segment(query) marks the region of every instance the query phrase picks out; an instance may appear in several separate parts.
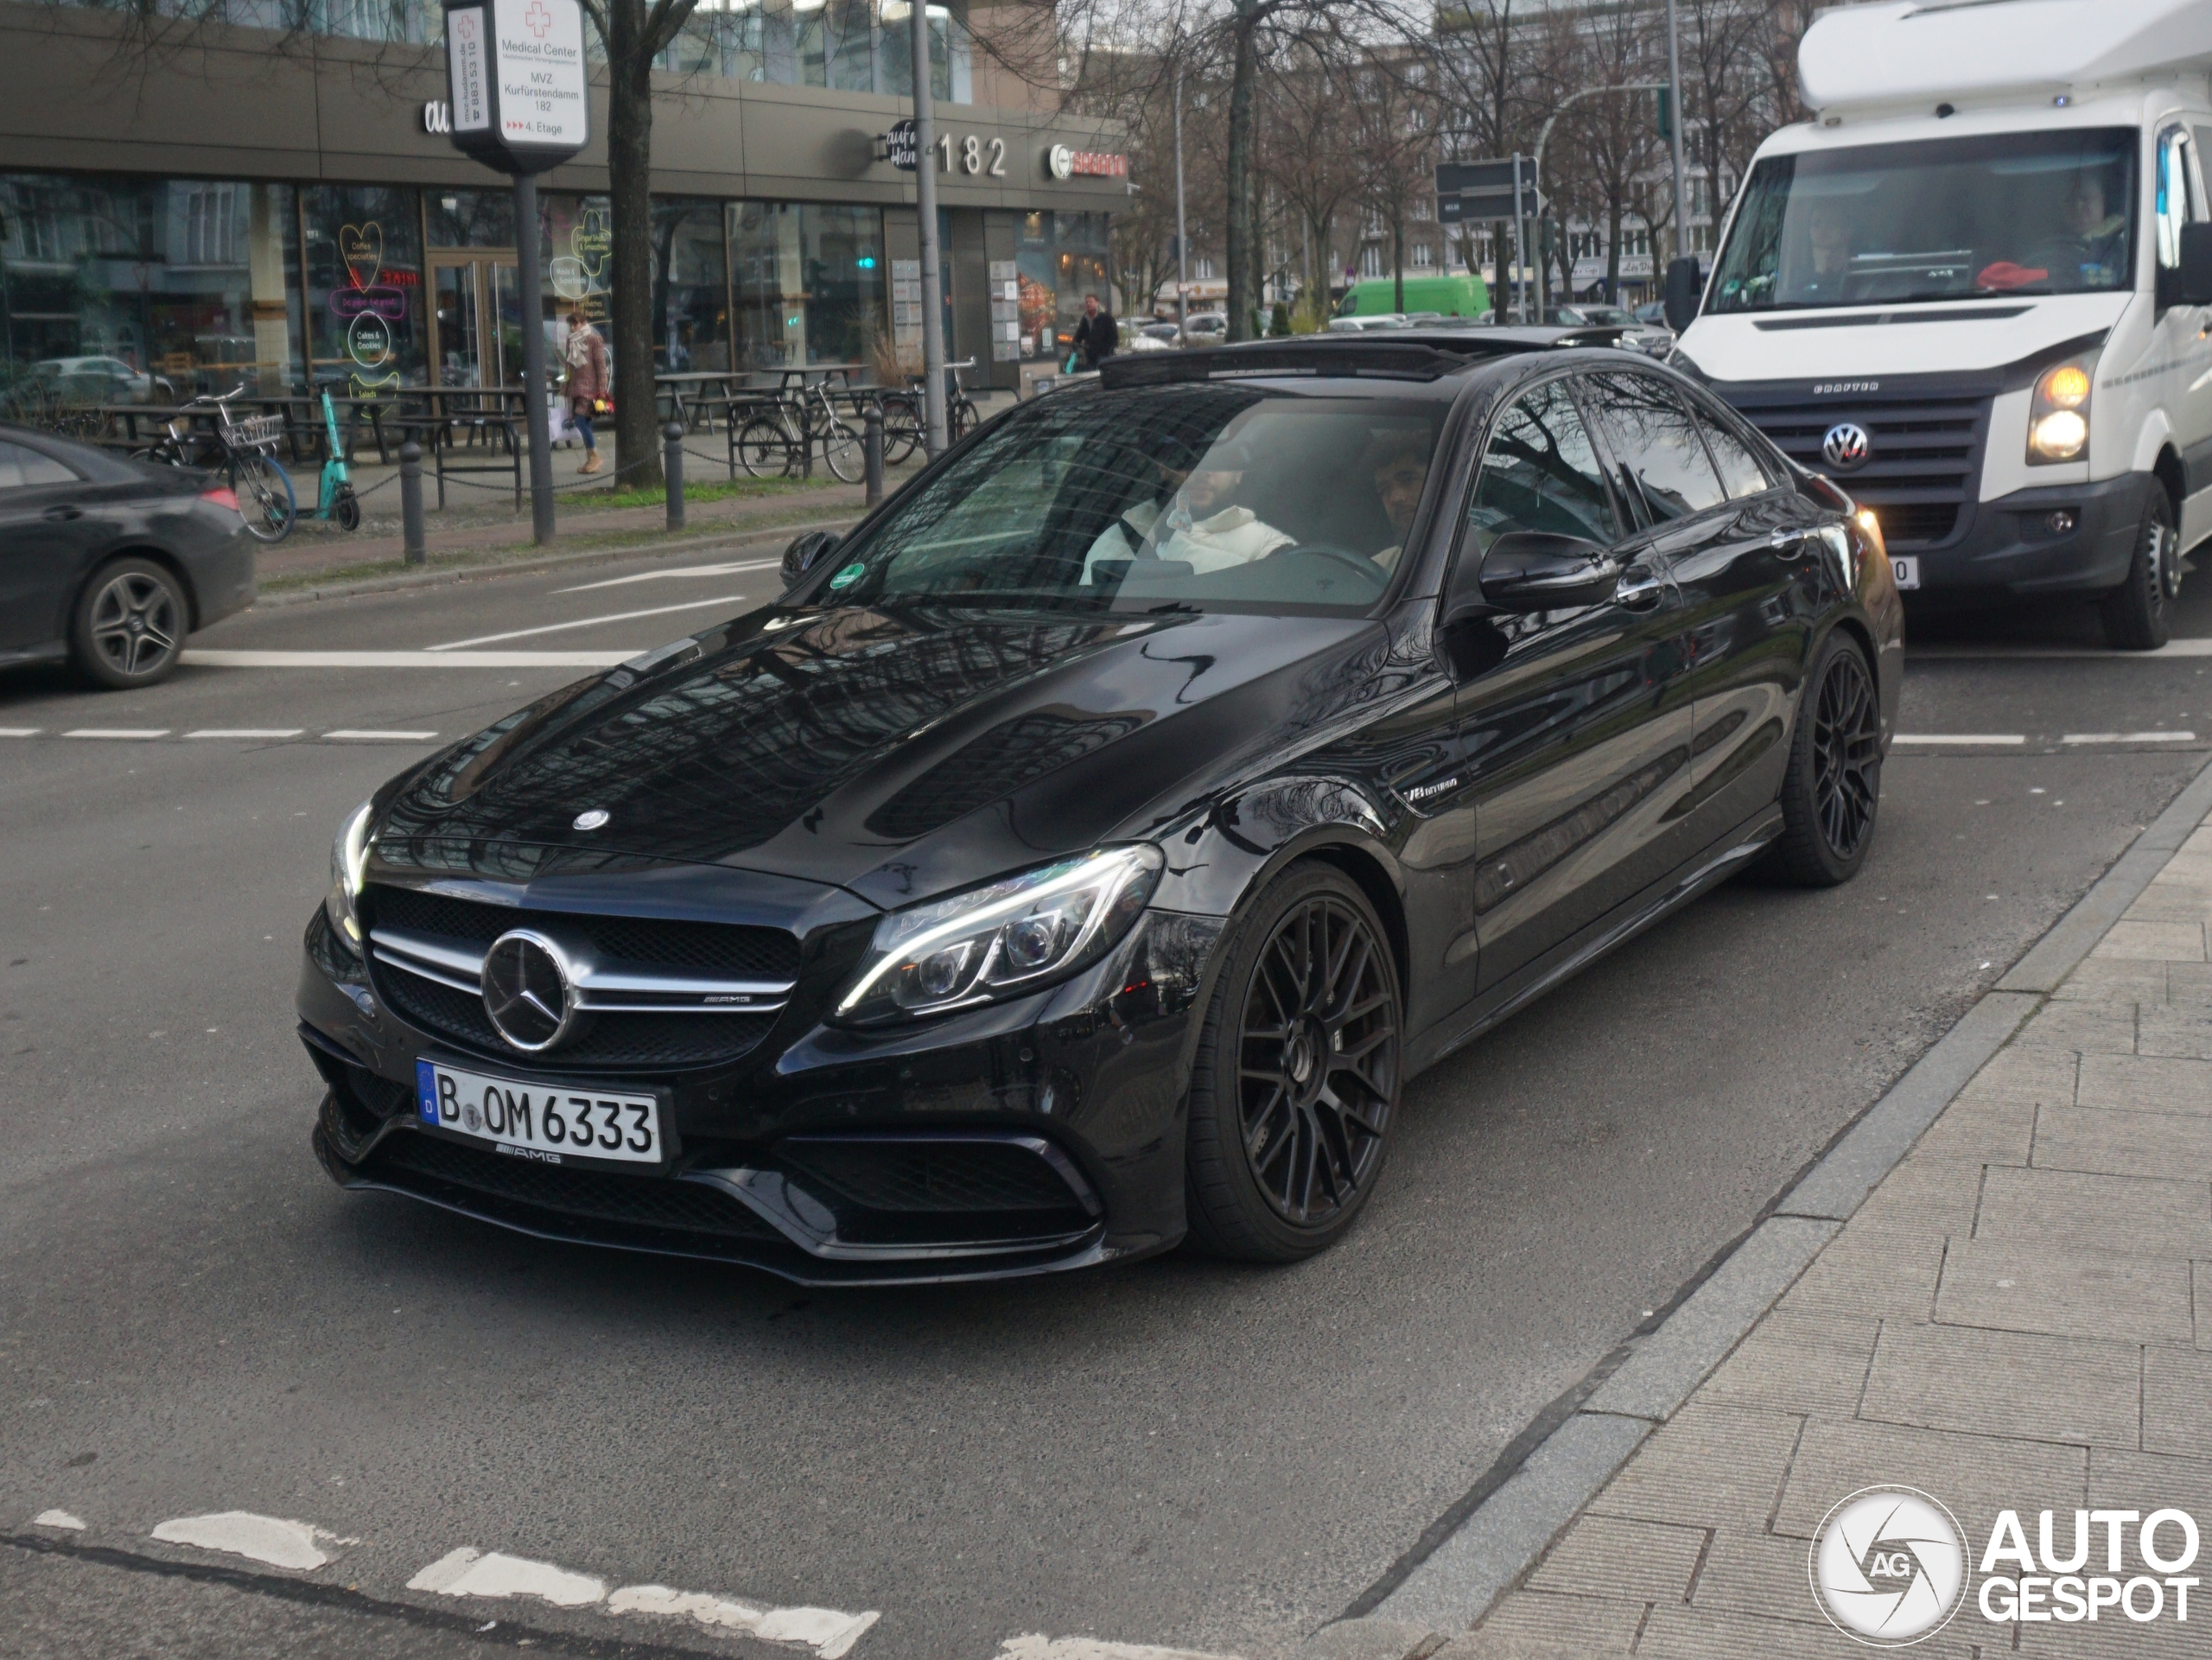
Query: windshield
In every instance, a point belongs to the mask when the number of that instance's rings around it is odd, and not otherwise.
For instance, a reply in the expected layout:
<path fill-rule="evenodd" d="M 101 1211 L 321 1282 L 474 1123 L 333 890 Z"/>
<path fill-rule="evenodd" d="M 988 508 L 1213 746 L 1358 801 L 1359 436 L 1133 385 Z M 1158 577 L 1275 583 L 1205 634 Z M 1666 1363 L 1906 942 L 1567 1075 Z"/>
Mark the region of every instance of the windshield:
<path fill-rule="evenodd" d="M 934 601 L 1133 612 L 1188 608 L 1356 614 L 1369 609 L 1387 587 L 1422 493 L 1445 408 L 1440 401 L 1301 396 L 1216 383 L 1139 390 L 1054 394 L 1004 417 L 873 527 L 830 556 L 837 569 L 819 597 L 833 604 Z"/>
<path fill-rule="evenodd" d="M 1966 137 L 1768 157 L 1755 167 L 1718 266 L 1709 308 L 1718 313 L 1981 297 L 1999 294 L 2105 291 L 2132 286 L 2137 131 L 2119 128 Z"/>

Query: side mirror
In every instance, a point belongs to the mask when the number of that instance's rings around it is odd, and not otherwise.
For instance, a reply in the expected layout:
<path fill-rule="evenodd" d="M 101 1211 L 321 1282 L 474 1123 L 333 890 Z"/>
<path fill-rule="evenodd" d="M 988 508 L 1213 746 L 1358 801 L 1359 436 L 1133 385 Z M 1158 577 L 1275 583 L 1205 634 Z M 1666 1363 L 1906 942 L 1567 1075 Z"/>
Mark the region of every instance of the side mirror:
<path fill-rule="evenodd" d="M 2158 305 L 2162 308 L 2171 305 L 2212 306 L 2212 224 L 2185 224 L 2180 229 L 2179 263 L 2174 270 L 2161 269 L 2158 274 Z"/>
<path fill-rule="evenodd" d="M 817 531 L 803 534 L 794 538 L 787 546 L 781 561 L 781 575 L 787 589 L 795 585 L 817 563 L 841 544 L 842 537 L 836 532 Z"/>
<path fill-rule="evenodd" d="M 1622 569 L 1601 544 L 1560 534 L 1522 531 L 1498 536 L 1477 569 L 1473 562 L 1463 559 L 1454 571 L 1442 620 L 1445 626 L 1480 616 L 1567 609 L 1603 603 L 1614 597 Z"/>
<path fill-rule="evenodd" d="M 1685 330 L 1698 315 L 1704 284 L 1696 258 L 1687 256 L 1669 262 L 1664 280 L 1664 313 L 1668 326 L 1677 333 Z"/>

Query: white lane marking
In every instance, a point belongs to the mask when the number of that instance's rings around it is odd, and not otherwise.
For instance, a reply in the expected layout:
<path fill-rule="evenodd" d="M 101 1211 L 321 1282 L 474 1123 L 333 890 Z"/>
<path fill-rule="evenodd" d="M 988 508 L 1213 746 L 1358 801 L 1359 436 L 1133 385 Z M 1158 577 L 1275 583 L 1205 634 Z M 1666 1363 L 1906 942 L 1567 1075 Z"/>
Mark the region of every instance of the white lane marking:
<path fill-rule="evenodd" d="M 637 654 L 637 647 L 626 649 L 555 652 L 519 651 L 456 653 L 449 651 L 367 651 L 186 650 L 181 659 L 187 666 L 228 668 L 589 668 L 614 666 Z"/>
<path fill-rule="evenodd" d="M 421 1570 L 406 1584 L 409 1589 L 445 1595 L 500 1599 L 520 1596 L 535 1597 L 565 1608 L 599 1603 L 607 1594 L 604 1581 L 590 1576 L 572 1573 L 546 1563 L 461 1547 Z"/>
<path fill-rule="evenodd" d="M 143 741 L 161 738 L 168 735 L 169 728 L 147 729 L 105 728 L 77 728 L 66 731 L 60 735 L 71 739 Z"/>
<path fill-rule="evenodd" d="M 323 738 L 329 741 L 424 741 L 435 739 L 439 735 L 436 731 L 370 729 L 333 729 L 321 734 Z"/>
<path fill-rule="evenodd" d="M 182 735 L 188 739 L 236 740 L 269 740 L 290 738 L 301 735 L 302 728 L 207 728 L 189 731 Z"/>
<path fill-rule="evenodd" d="M 272 1566 L 298 1570 L 316 1569 L 331 1560 L 317 1542 L 347 1543 L 308 1523 L 240 1511 L 229 1511 L 168 1520 L 151 1530 L 154 1539 L 241 1555 Z"/>
<path fill-rule="evenodd" d="M 1908 654 L 1914 660 L 1937 658 L 1960 660 L 1974 658 L 2092 658 L 2118 662 L 2212 656 L 2212 638 L 2191 638 L 2171 640 L 2166 646 L 2150 651 L 2139 652 L 2095 648 L 1950 645 L 1925 646 L 1910 648 Z"/>
<path fill-rule="evenodd" d="M 607 1612 L 689 1618 L 712 1629 L 740 1632 L 768 1641 L 798 1644 L 812 1648 L 822 1660 L 839 1660 L 880 1616 L 874 1610 L 855 1615 L 818 1607 L 763 1608 L 703 1593 L 683 1593 L 658 1584 L 623 1587 L 608 1596 Z"/>
<path fill-rule="evenodd" d="M 1915 735 L 1896 734 L 1892 742 L 1901 745 L 1931 745 L 2012 746 L 2024 744 L 2024 735 Z"/>
<path fill-rule="evenodd" d="M 72 1513 L 58 1509 L 48 1509 L 33 1518 L 33 1525 L 61 1530 L 85 1530 L 87 1524 Z"/>
<path fill-rule="evenodd" d="M 2190 730 L 2150 731 L 2125 733 L 2063 734 L 2061 741 L 2065 744 L 2093 744 L 2188 742 L 2196 741 L 2196 734 Z"/>
<path fill-rule="evenodd" d="M 26 738 L 37 735 L 42 729 L 35 728 L 0 728 L 0 737 Z"/>
<path fill-rule="evenodd" d="M 1040 1634 L 1030 1634 L 1005 1639 L 994 1660 L 1235 1660 L 1235 1657 L 1150 1645 L 1116 1643 L 1081 1638 L 1052 1638 Z"/>
<path fill-rule="evenodd" d="M 743 605 L 747 601 L 745 595 L 734 595 L 689 602 L 592 617 L 432 646 L 424 649 L 433 652 L 443 653 L 498 642 L 667 614 L 693 609 Z"/>
<path fill-rule="evenodd" d="M 556 595 L 590 591 L 658 580 L 681 579 L 747 572 L 779 567 L 780 558 L 756 561 L 705 564 L 642 573 L 553 590 Z"/>

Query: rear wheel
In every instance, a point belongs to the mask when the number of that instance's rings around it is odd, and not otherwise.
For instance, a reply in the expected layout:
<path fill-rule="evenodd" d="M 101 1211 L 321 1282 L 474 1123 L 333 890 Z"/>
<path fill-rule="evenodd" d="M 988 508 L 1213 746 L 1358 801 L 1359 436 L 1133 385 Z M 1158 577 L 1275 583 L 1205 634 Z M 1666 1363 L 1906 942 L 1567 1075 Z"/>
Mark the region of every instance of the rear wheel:
<path fill-rule="evenodd" d="M 2170 637 L 2170 607 L 2180 585 L 2180 548 L 2171 502 L 2162 486 L 2153 482 L 2149 489 L 2126 580 L 2101 602 L 2101 614 L 2108 641 L 2118 650 L 2152 651 L 2166 644 Z"/>
<path fill-rule="evenodd" d="M 362 512 L 359 500 L 349 486 L 341 488 L 333 502 L 333 518 L 341 529 L 349 532 L 358 531 L 362 522 Z"/>
<path fill-rule="evenodd" d="M 1786 879 L 1802 886 L 1835 886 L 1855 876 L 1872 843 L 1878 806 L 1881 759 L 1878 698 L 1872 668 L 1854 639 L 1839 629 L 1827 638 L 1808 677 L 1798 712 L 1781 798 L 1786 828 L 1773 849 L 1770 863 Z"/>
<path fill-rule="evenodd" d="M 1190 1092 L 1186 1206 L 1192 1240 L 1219 1255 L 1245 1261 L 1280 1262 L 1301 1259 L 1333 1243 L 1350 1226 L 1379 1180 L 1400 1097 L 1402 1002 L 1395 962 L 1382 926 L 1363 892 L 1341 872 L 1323 864 L 1295 864 L 1262 894 L 1236 933 L 1203 1026 Z"/>
<path fill-rule="evenodd" d="M 100 569 L 86 586 L 73 614 L 70 637 L 73 659 L 82 674 L 101 687 L 121 690 L 149 685 L 166 677 L 175 667 L 188 625 L 189 610 L 184 592 L 175 576 L 164 567 L 143 557 L 124 557 Z"/>
<path fill-rule="evenodd" d="M 864 452 L 861 440 L 851 427 L 840 421 L 823 430 L 821 436 L 825 461 L 835 476 L 847 483 L 859 481 L 864 469 Z"/>
<path fill-rule="evenodd" d="M 765 416 L 751 418 L 742 428 L 736 441 L 737 457 L 748 475 L 755 477 L 776 477 L 786 475 L 791 469 L 790 447 L 781 423 Z"/>
<path fill-rule="evenodd" d="M 884 459 L 887 466 L 894 466 L 903 462 L 920 447 L 923 435 L 921 419 L 913 404 L 905 399 L 887 400 L 884 408 Z"/>
<path fill-rule="evenodd" d="M 964 396 L 954 401 L 947 410 L 949 442 L 957 442 L 976 426 L 980 419 L 977 407 Z"/>

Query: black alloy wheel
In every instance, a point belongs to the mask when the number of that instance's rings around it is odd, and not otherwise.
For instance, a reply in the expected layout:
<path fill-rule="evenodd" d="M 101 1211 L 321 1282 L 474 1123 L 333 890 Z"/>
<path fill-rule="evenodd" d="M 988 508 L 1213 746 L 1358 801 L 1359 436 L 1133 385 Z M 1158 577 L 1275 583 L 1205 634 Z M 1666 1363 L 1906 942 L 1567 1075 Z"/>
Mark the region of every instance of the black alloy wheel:
<path fill-rule="evenodd" d="M 2172 502 L 2161 484 L 2152 482 L 2136 536 L 2135 548 L 2126 581 L 2100 602 L 2100 614 L 2108 641 L 2114 648 L 2129 651 L 2152 651 L 2168 643 L 2171 632 L 2171 604 L 2179 588 L 2181 550 Z"/>
<path fill-rule="evenodd" d="M 149 559 L 133 557 L 115 561 L 95 573 L 82 592 L 72 617 L 71 642 L 75 665 L 91 680 L 111 690 L 149 685 L 165 677 L 175 668 L 188 626 L 189 607 L 175 575 Z"/>
<path fill-rule="evenodd" d="M 1775 846 L 1775 862 L 1787 879 L 1805 886 L 1837 886 L 1858 873 L 1873 838 L 1880 792 L 1881 746 L 1878 699 L 1872 669 L 1857 641 L 1839 629 L 1824 641 L 1802 692 L 1781 798 L 1786 827 Z"/>
<path fill-rule="evenodd" d="M 1359 887 L 1332 866 L 1294 865 L 1262 894 L 1233 944 L 1203 1027 L 1191 1091 L 1187 1203 L 1192 1239 L 1219 1255 L 1250 1262 L 1291 1262 L 1324 1249 L 1345 1231 L 1374 1189 L 1383 1165 L 1401 1090 L 1402 1003 L 1395 959 L 1381 922 Z"/>

